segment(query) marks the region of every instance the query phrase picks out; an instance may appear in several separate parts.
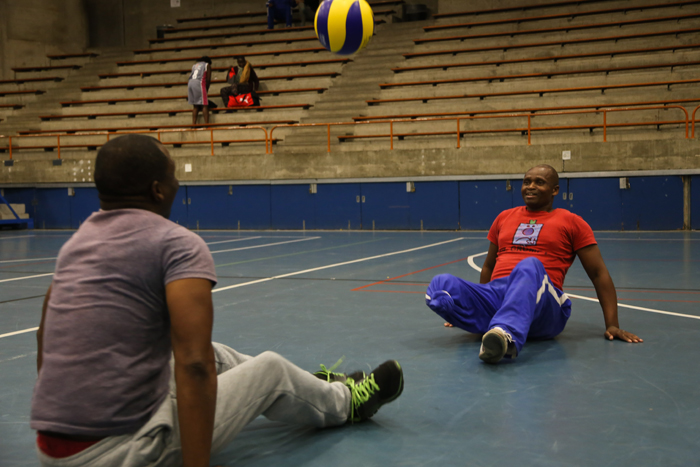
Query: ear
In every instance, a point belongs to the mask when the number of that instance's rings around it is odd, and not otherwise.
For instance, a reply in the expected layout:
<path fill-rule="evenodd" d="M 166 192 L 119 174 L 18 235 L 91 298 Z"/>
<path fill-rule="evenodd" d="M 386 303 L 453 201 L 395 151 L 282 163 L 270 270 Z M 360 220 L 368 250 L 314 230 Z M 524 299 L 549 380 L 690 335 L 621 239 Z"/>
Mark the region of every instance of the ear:
<path fill-rule="evenodd" d="M 159 181 L 153 180 L 151 187 L 150 194 L 153 200 L 156 204 L 160 204 L 165 198 L 162 187 Z"/>
<path fill-rule="evenodd" d="M 554 186 L 552 194 L 555 196 L 559 193 L 559 189 L 560 189 L 559 185 L 555 185 L 557 186 Z"/>

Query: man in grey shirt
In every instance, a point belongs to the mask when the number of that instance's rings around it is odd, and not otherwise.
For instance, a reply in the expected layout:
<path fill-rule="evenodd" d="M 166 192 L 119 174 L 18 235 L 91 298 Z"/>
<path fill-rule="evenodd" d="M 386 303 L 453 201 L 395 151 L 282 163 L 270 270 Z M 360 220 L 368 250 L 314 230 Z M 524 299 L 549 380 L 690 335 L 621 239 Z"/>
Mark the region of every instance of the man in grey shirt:
<path fill-rule="evenodd" d="M 110 141 L 99 150 L 95 166 L 95 178 L 102 209 L 90 216 L 59 252 L 54 278 L 45 299 L 38 334 L 38 376 L 32 403 L 31 427 L 38 431 L 37 443 L 40 462 L 45 466 L 209 466 L 210 453 L 220 450 L 234 438 L 245 425 L 261 414 L 272 420 L 323 427 L 364 420 L 375 414 L 380 406 L 397 398 L 403 390 L 403 373 L 397 361 L 389 360 L 367 375 L 360 371 L 349 375 L 324 370 L 312 375 L 270 351 L 252 358 L 211 340 L 213 309 L 211 291 L 216 279 L 213 259 L 202 238 L 167 219 L 179 185 L 175 173 L 175 165 L 167 150 L 154 138 L 129 134 Z"/>

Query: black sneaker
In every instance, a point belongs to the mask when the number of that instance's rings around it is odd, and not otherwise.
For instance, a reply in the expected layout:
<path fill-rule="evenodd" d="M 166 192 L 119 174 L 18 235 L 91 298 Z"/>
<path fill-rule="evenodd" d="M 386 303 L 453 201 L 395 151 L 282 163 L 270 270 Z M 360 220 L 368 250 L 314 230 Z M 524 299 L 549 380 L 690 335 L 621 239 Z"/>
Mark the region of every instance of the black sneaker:
<path fill-rule="evenodd" d="M 403 374 L 400 364 L 394 360 L 389 360 L 380 365 L 368 376 L 361 379 L 347 378 L 345 384 L 350 390 L 352 396 L 351 409 L 348 419 L 351 423 L 358 422 L 371 418 L 379 409 L 383 405 L 393 401 L 402 393 L 404 385 Z"/>
<path fill-rule="evenodd" d="M 330 383 L 334 382 L 338 382 L 345 383 L 348 378 L 351 378 L 356 381 L 365 378 L 365 374 L 364 371 L 356 371 L 352 373 L 348 374 L 344 373 L 333 372 L 333 370 L 339 366 L 343 360 L 341 357 L 331 368 L 326 368 L 325 365 L 321 364 L 321 370 L 312 374 L 320 379 L 325 380 Z"/>

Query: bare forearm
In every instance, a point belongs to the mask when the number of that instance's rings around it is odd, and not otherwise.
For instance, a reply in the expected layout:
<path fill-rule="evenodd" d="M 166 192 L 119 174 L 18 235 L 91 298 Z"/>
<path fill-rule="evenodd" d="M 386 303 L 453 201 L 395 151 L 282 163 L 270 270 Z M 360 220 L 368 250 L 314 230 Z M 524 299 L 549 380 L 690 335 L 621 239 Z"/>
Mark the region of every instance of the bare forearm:
<path fill-rule="evenodd" d="M 194 365 L 175 365 L 175 376 L 177 388 L 177 401 L 183 461 L 183 467 L 208 467 L 209 463 L 213 433 L 217 388 L 217 378 L 215 365 L 213 359 L 208 363 Z"/>
<path fill-rule="evenodd" d="M 36 334 L 37 342 L 37 373 L 39 372 L 42 366 L 43 360 L 43 345 L 44 325 L 46 313 L 51 292 L 51 285 L 46 294 L 42 307 L 42 313 L 39 327 Z"/>
<path fill-rule="evenodd" d="M 598 246 L 594 244 L 577 250 L 577 253 L 582 265 L 594 286 L 603 312 L 606 327 L 605 338 L 611 340 L 616 338 L 628 342 L 644 342 L 641 338 L 629 332 L 620 329 L 618 318 L 617 296 L 614 284 L 600 253 Z"/>
<path fill-rule="evenodd" d="M 595 288 L 597 296 L 602 308 L 605 322 L 606 329 L 612 326 L 619 327 L 616 289 L 609 274 L 606 271 L 599 276 L 593 279 L 593 284 Z"/>

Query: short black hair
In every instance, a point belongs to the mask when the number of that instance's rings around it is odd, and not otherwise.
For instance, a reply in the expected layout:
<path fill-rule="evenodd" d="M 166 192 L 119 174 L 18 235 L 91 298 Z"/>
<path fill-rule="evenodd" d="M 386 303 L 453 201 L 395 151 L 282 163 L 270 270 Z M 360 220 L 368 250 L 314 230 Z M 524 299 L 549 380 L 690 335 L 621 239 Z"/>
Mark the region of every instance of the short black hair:
<path fill-rule="evenodd" d="M 207 56 L 202 56 L 201 58 L 196 61 L 201 62 L 205 62 L 211 65 L 212 63 L 211 59 Z"/>
<path fill-rule="evenodd" d="M 558 173 L 556 169 L 550 165 L 544 164 L 542 164 L 531 168 L 530 170 L 536 168 L 542 168 L 548 170 L 551 175 L 551 178 L 552 186 L 558 186 L 559 184 L 559 177 Z"/>
<path fill-rule="evenodd" d="M 94 179 L 99 194 L 114 197 L 141 196 L 148 194 L 153 181 L 162 181 L 166 178 L 169 164 L 169 159 L 156 139 L 148 136 L 136 134 L 129 134 L 112 139 L 102 146 L 96 157 Z"/>

